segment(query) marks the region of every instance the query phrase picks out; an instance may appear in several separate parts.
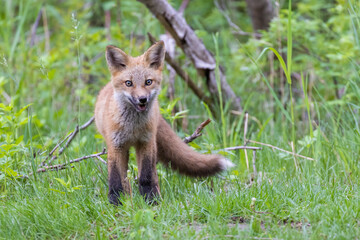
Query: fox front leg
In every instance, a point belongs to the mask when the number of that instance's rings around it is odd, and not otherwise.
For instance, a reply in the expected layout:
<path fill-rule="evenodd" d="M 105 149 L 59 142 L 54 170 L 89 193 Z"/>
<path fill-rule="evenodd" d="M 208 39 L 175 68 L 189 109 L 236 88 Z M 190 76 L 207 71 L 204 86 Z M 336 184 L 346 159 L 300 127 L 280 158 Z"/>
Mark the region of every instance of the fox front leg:
<path fill-rule="evenodd" d="M 143 195 L 146 201 L 151 203 L 153 200 L 159 193 L 158 177 L 156 167 L 156 157 L 157 157 L 155 140 L 148 143 L 141 143 L 136 146 L 136 151 L 137 159 L 139 174 L 139 190 L 141 195 Z"/>
<path fill-rule="evenodd" d="M 129 187 L 130 189 L 129 183 L 127 179 L 127 174 L 129 154 L 129 149 L 109 149 L 108 158 L 108 178 L 109 188 L 108 197 L 111 204 L 117 205 L 121 205 L 121 201 L 119 199 L 122 193 L 129 193 Z"/>

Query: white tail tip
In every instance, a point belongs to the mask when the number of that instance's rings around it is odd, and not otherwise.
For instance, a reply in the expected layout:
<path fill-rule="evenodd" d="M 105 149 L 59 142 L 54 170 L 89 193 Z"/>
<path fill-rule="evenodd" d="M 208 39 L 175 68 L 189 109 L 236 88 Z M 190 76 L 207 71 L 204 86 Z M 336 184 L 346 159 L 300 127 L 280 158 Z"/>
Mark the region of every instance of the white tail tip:
<path fill-rule="evenodd" d="M 222 167 L 223 170 L 226 170 L 235 166 L 236 165 L 232 163 L 232 162 L 225 158 L 222 158 L 220 161 L 220 163 Z"/>

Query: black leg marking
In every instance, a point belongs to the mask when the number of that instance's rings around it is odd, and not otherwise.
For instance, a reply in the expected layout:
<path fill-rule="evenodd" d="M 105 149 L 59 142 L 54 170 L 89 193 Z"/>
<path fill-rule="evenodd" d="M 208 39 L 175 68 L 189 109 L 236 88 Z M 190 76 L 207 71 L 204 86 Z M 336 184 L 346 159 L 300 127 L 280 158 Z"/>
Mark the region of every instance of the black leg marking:
<path fill-rule="evenodd" d="M 145 156 L 141 164 L 142 164 L 140 177 L 139 182 L 139 186 L 140 194 L 144 196 L 146 201 L 150 201 L 150 203 L 155 196 L 156 196 L 157 192 L 156 185 L 154 181 L 154 179 L 152 179 L 153 171 L 156 171 L 156 169 L 153 169 L 151 159 L 147 156 Z"/>
<path fill-rule="evenodd" d="M 108 195 L 109 201 L 111 204 L 118 205 L 122 205 L 119 199 L 120 196 L 123 191 L 123 188 L 121 182 L 120 174 L 118 170 L 114 164 L 113 163 L 109 172 L 109 191 Z"/>

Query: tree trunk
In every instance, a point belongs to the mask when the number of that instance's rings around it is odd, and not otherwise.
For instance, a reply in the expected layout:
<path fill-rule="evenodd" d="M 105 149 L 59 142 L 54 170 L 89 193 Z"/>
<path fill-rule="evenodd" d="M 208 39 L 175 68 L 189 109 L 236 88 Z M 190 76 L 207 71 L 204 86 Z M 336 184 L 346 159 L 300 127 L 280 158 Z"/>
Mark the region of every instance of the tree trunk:
<path fill-rule="evenodd" d="M 181 14 L 176 11 L 166 0 L 137 0 L 145 5 L 156 17 L 165 28 L 172 36 L 175 40 L 178 46 L 182 48 L 186 56 L 190 58 L 200 75 L 206 78 L 206 84 L 211 94 L 218 97 L 218 93 L 217 84 L 215 76 L 216 62 L 214 56 L 208 51 L 203 43 L 196 35 Z M 232 109 L 241 111 L 240 98 L 236 96 L 232 89 L 227 82 L 224 72 L 220 69 L 220 76 L 222 95 L 224 97 L 224 101 L 232 101 Z"/>
<path fill-rule="evenodd" d="M 256 33 L 260 30 L 266 30 L 270 27 L 270 23 L 275 14 L 274 13 L 274 9 L 271 0 L 246 0 L 247 4 L 247 6 L 254 30 Z"/>

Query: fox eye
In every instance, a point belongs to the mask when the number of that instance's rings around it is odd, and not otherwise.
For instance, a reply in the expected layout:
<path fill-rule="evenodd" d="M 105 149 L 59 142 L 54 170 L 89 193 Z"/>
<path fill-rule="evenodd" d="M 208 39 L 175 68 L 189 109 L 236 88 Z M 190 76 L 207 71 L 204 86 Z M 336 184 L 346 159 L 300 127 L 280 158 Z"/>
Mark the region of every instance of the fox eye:
<path fill-rule="evenodd" d="M 145 82 L 145 86 L 146 84 L 148 86 L 152 84 L 152 80 L 151 79 L 147 79 Z"/>
<path fill-rule="evenodd" d="M 126 82 L 125 80 L 125 84 L 127 87 L 131 87 L 133 85 L 132 81 L 128 80 Z"/>

